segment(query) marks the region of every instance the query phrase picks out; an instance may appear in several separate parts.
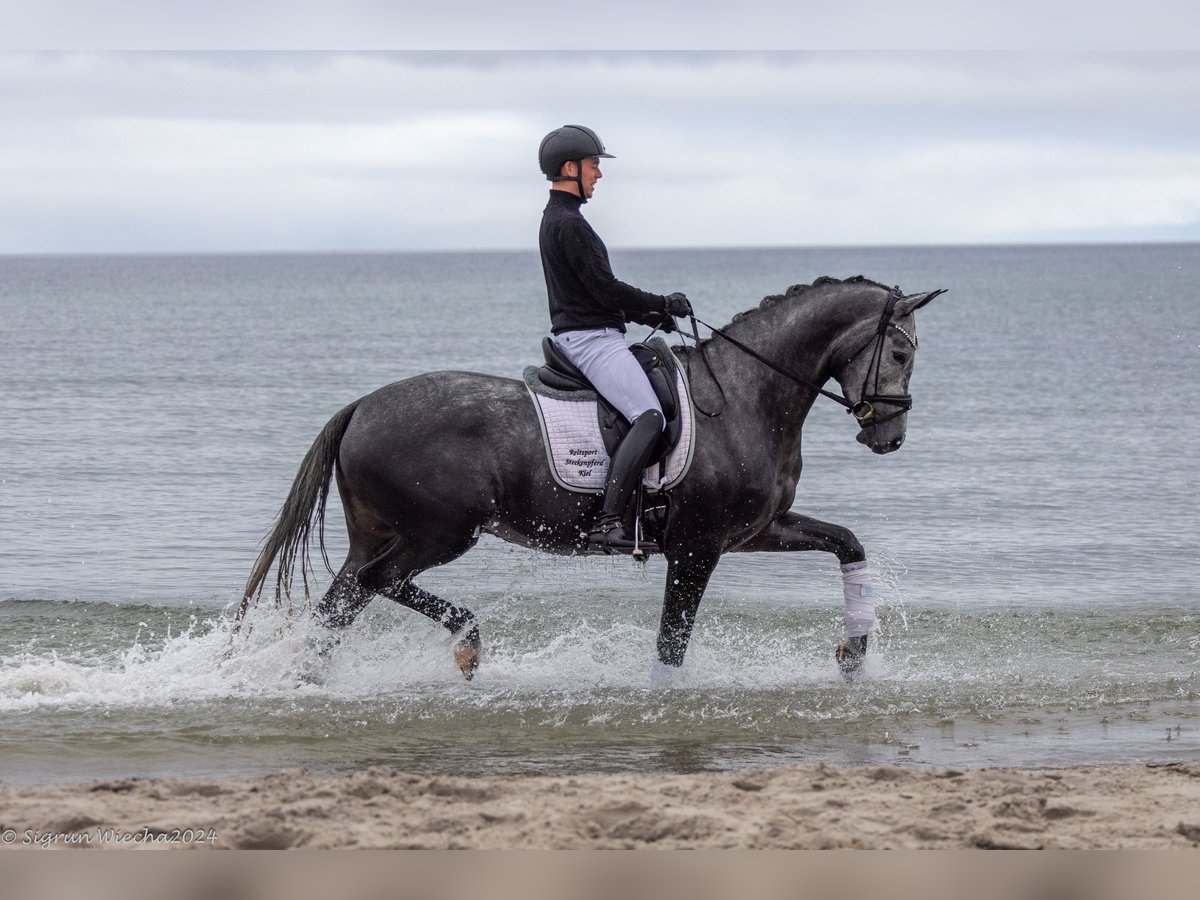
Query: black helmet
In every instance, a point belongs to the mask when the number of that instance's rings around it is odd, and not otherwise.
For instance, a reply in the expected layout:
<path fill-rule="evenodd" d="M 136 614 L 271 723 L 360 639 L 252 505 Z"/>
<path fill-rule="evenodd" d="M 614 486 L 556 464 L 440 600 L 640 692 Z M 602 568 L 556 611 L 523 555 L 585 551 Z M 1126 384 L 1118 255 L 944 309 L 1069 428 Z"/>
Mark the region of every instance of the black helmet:
<path fill-rule="evenodd" d="M 565 125 L 547 134 L 543 139 L 539 149 L 539 162 L 541 170 L 546 176 L 548 180 L 555 181 L 566 178 L 560 174 L 562 165 L 569 161 L 579 161 L 588 157 L 616 158 L 606 152 L 603 143 L 595 132 L 585 126 L 573 125 Z"/>

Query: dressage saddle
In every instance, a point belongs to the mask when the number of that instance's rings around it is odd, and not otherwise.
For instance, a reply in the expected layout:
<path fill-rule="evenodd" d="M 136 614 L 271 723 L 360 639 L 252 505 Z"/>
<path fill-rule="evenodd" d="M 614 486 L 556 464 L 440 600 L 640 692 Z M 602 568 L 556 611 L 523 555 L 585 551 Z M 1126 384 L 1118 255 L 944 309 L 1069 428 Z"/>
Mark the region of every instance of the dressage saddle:
<path fill-rule="evenodd" d="M 541 343 L 546 364 L 538 370 L 538 376 L 546 387 L 565 392 L 590 391 L 597 393 L 597 414 L 605 449 L 610 457 L 614 454 L 618 445 L 631 428 L 631 423 L 602 396 L 595 389 L 582 372 L 568 360 L 551 338 L 546 336 Z M 666 423 L 665 429 L 649 460 L 650 465 L 661 462 L 679 442 L 683 429 L 675 370 L 656 348 L 644 343 L 635 343 L 629 348 L 645 372 L 662 408 Z"/>

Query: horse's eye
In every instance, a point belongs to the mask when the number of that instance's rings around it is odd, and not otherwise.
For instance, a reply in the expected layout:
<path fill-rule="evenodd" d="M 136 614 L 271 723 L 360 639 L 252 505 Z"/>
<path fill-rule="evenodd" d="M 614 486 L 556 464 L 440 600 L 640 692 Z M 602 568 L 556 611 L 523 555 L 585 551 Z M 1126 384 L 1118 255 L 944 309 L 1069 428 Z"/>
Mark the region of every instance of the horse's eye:
<path fill-rule="evenodd" d="M 903 366 L 908 362 L 909 356 L 903 351 L 897 350 L 892 352 L 893 358 L 897 364 Z"/>

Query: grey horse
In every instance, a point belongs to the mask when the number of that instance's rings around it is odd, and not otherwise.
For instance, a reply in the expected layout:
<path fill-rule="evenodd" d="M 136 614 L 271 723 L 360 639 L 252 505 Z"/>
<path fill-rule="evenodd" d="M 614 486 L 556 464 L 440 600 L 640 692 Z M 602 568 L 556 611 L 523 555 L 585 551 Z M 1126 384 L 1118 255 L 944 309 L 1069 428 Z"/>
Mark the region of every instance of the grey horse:
<path fill-rule="evenodd" d="M 237 617 L 239 622 L 259 596 L 276 559 L 276 603 L 290 602 L 294 569 L 299 566 L 308 595 L 310 540 L 315 528 L 323 557 L 324 509 L 334 471 L 349 533 L 349 553 L 314 612 L 326 633 L 325 653 L 375 595 L 383 595 L 440 623 L 455 636 L 454 657 L 468 680 L 480 665 L 481 637 L 472 611 L 421 589 L 414 580 L 421 572 L 452 561 L 472 548 L 485 531 L 513 543 L 559 554 L 584 554 L 588 527 L 599 512 L 600 497 L 563 490 L 552 477 L 534 407 L 522 381 L 465 372 L 433 372 L 390 384 L 346 406 L 330 419 L 304 458 L 291 490 L 252 570 Z M 686 477 L 671 490 L 652 527 L 668 566 L 657 644 L 658 661 L 668 672 L 682 665 L 700 601 L 722 553 L 825 550 L 844 564 L 865 560 L 864 548 L 850 529 L 791 512 L 802 467 L 801 432 L 806 416 L 820 392 L 833 397 L 855 414 L 858 441 L 880 455 L 895 451 L 903 444 L 911 399 L 907 393 L 917 347 L 914 312 L 943 291 L 906 295 L 860 276 L 843 280 L 824 278 L 769 297 L 696 346 L 674 350 L 689 377 L 698 410 L 693 461 Z M 837 648 L 844 672 L 856 669 L 865 650 L 865 637 L 847 658 L 847 645 Z M 843 387 L 841 396 L 820 389 L 831 377 Z"/>

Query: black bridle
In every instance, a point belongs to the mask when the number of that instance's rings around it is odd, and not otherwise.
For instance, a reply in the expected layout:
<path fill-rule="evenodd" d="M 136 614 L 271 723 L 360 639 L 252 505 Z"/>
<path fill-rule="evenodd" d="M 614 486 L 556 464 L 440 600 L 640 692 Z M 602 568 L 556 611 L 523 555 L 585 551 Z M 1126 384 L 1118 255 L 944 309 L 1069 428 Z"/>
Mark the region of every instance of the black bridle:
<path fill-rule="evenodd" d="M 847 366 L 874 343 L 871 361 L 865 374 L 859 401 L 853 404 L 845 396 L 825 389 L 784 369 L 719 329 L 691 315 L 692 338 L 699 345 L 700 340 L 696 326 L 702 325 L 754 359 L 794 382 L 807 387 L 845 407 L 848 414 L 854 415 L 861 428 L 874 427 L 895 418 L 911 409 L 913 401 L 910 394 L 879 394 L 879 389 L 886 332 L 889 326 L 900 332 L 916 351 L 918 345 L 916 339 L 892 320 L 896 304 L 903 296 L 897 286 L 890 293 L 874 334 L 847 359 Z M 718 416 L 723 412 L 725 404 L 724 392 L 702 353 L 701 358 L 721 393 L 722 408 L 713 414 L 700 409 L 709 418 Z M 880 416 L 875 410 L 880 403 L 897 407 L 893 412 Z M 873 376 L 875 393 L 867 394 Z"/>

